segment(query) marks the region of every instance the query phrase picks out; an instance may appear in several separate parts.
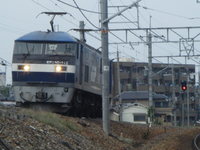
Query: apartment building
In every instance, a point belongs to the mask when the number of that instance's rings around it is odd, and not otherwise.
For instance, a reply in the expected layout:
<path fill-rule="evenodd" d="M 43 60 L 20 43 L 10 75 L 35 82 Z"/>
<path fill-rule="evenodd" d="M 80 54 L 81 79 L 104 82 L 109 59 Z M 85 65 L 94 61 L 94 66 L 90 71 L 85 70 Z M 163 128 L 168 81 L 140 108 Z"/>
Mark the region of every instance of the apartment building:
<path fill-rule="evenodd" d="M 163 106 L 157 102 L 156 104 L 154 101 L 154 106 L 159 107 L 168 107 L 173 108 L 172 114 L 176 114 L 177 125 L 180 125 L 181 123 L 186 124 L 187 122 L 187 99 L 189 99 L 189 112 L 190 124 L 194 124 L 197 119 L 199 119 L 199 105 L 198 90 L 195 84 L 195 65 L 191 64 L 169 64 L 153 63 L 152 66 L 153 75 L 152 79 L 153 85 L 153 92 L 159 94 L 163 94 L 167 96 L 169 100 L 169 106 Z M 148 91 L 148 63 L 134 62 L 119 62 L 119 67 L 120 81 L 121 91 Z M 114 62 L 113 65 L 113 95 L 116 96 L 118 95 L 118 81 L 117 62 Z M 181 81 L 187 81 L 187 85 L 188 89 L 186 91 L 182 91 L 181 86 Z M 172 115 L 171 122 L 172 124 L 174 119 L 174 115 Z M 173 101 L 173 97 L 173 90 L 175 97 Z M 159 109 L 156 110 L 159 111 Z M 173 85 L 174 82 L 174 87 Z"/>

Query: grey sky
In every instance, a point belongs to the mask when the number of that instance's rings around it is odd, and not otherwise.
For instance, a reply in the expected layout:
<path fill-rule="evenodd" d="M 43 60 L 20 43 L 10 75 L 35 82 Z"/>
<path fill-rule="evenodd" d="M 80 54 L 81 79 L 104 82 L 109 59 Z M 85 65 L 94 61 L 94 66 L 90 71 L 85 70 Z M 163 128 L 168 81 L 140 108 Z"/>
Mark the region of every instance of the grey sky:
<path fill-rule="evenodd" d="M 15 1 L 11 0 L 1 1 L 0 10 L 0 57 L 1 57 L 11 62 L 12 58 L 12 53 L 14 40 L 19 37 L 29 32 L 40 30 L 44 31 L 50 28 L 49 21 L 50 17 L 43 15 L 36 17 L 40 12 L 45 11 L 65 11 L 72 14 L 73 17 L 67 15 L 61 18 L 59 17 L 55 19 L 56 24 L 59 24 L 59 30 L 63 31 L 67 31 L 73 28 L 78 28 L 78 23 L 80 20 L 84 20 L 86 24 L 86 28 L 93 28 L 84 18 L 78 10 L 70 7 L 61 3 L 56 0 L 19 0 Z M 195 0 L 143 0 L 139 5 L 147 7 L 152 9 L 146 9 L 140 8 L 140 23 L 141 27 L 149 27 L 149 16 L 152 15 L 152 27 L 156 27 L 177 26 L 200 26 L 200 19 L 192 20 L 188 18 L 200 17 L 200 2 L 198 5 Z M 128 57 L 137 57 L 138 61 L 142 61 L 147 59 L 147 49 L 144 44 L 139 46 L 135 46 L 134 50 L 128 45 L 119 46 L 119 50 L 121 51 L 121 56 Z M 172 45 L 168 45 L 164 44 L 155 47 L 153 54 L 166 55 L 171 55 L 178 52 L 177 46 Z M 95 11 L 99 11 L 99 0 L 76 0 L 79 7 Z M 128 5 L 132 3 L 132 0 L 108 0 L 109 6 L 118 5 Z M 85 12 L 83 13 L 97 26 L 99 26 L 99 15 Z M 133 8 L 124 13 L 124 15 L 133 21 L 136 21 L 136 12 L 135 8 Z M 87 34 L 87 39 L 88 43 L 96 48 L 100 48 L 100 42 L 91 37 Z M 132 24 L 118 24 L 116 25 L 110 24 L 109 27 L 122 28 L 126 27 L 127 28 L 136 27 Z M 112 21 L 128 21 L 119 16 Z M 115 52 L 117 46 L 110 46 L 110 52 Z M 78 33 L 73 31 L 69 31 L 69 33 L 77 37 L 78 37 Z M 73 0 L 62 0 L 72 5 L 74 5 Z M 109 9 L 109 13 L 116 13 L 118 9 Z M 110 41 L 117 41 L 117 39 L 110 35 Z M 98 33 L 93 33 L 93 35 L 100 37 Z M 159 49 L 165 49 L 162 51 Z M 170 49 L 169 51 L 166 49 Z M 116 35 L 120 36 L 119 34 Z"/>

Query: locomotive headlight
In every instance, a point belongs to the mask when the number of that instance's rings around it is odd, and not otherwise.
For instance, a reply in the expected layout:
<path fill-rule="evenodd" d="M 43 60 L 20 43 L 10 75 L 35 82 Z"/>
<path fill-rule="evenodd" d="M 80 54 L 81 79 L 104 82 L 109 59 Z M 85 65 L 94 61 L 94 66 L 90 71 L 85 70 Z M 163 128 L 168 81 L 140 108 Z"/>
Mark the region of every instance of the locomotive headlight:
<path fill-rule="evenodd" d="M 58 65 L 58 66 L 55 67 L 56 72 L 58 72 L 62 71 L 62 67 Z"/>
<path fill-rule="evenodd" d="M 30 65 L 18 65 L 18 70 L 27 71 L 27 72 L 30 71 Z"/>
<path fill-rule="evenodd" d="M 24 65 L 23 70 L 26 71 L 30 71 L 30 66 L 28 65 Z"/>
<path fill-rule="evenodd" d="M 66 71 L 67 69 L 67 67 L 66 66 L 62 66 L 58 65 L 55 67 L 55 71 L 58 72 Z"/>

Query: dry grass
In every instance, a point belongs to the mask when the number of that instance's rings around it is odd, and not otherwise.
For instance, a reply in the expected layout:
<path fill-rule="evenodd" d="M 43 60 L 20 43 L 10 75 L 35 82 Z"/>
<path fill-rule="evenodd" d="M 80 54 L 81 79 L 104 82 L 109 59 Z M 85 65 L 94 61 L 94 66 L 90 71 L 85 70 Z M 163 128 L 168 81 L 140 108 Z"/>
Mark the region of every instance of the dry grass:
<path fill-rule="evenodd" d="M 19 112 L 22 113 L 24 115 L 30 116 L 32 118 L 40 122 L 47 124 L 60 130 L 63 131 L 67 129 L 73 130 L 74 131 L 78 131 L 79 129 L 79 127 L 74 123 L 69 120 L 69 121 L 66 119 L 62 119 L 60 115 L 54 113 L 42 111 L 37 111 L 29 109 L 23 109 Z"/>
<path fill-rule="evenodd" d="M 193 147 L 191 147 L 192 138 L 200 132 L 200 128 L 197 127 L 193 128 L 185 128 L 157 126 L 153 126 L 152 128 L 148 128 L 147 126 L 116 122 L 111 122 L 111 130 L 114 136 L 106 136 L 102 129 L 102 120 L 89 120 L 87 119 L 83 120 L 79 118 L 74 118 L 63 116 L 56 114 L 48 112 L 39 111 L 35 111 L 28 109 L 22 109 L 19 113 L 29 116 L 38 121 L 47 124 L 60 130 L 61 131 L 71 130 L 82 136 L 86 138 L 99 147 L 114 150 L 132 149 L 137 150 L 189 150 Z M 88 124 L 87 126 L 83 126 L 78 122 L 82 122 Z"/>

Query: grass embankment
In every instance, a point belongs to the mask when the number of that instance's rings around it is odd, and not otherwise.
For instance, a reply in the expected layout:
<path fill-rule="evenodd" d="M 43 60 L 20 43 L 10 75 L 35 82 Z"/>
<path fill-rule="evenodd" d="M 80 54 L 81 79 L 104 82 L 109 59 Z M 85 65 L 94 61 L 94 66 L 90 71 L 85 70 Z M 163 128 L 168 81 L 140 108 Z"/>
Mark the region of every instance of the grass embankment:
<path fill-rule="evenodd" d="M 58 129 L 62 131 L 69 129 L 74 131 L 78 131 L 79 129 L 77 125 L 69 120 L 65 119 L 63 119 L 61 115 L 49 112 L 39 111 L 37 111 L 29 109 L 23 109 L 19 112 L 22 113 L 24 115 L 26 115 L 36 120 L 45 124 L 47 124 Z"/>

